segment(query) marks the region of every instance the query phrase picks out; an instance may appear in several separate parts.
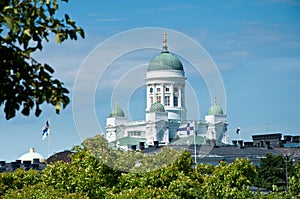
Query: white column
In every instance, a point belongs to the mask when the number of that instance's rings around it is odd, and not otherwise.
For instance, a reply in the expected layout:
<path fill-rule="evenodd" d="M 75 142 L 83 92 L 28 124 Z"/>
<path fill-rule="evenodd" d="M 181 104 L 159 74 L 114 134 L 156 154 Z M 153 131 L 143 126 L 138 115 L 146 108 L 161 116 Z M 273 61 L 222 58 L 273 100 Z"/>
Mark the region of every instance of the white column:
<path fill-rule="evenodd" d="M 153 95 L 154 99 L 153 97 L 154 101 L 155 104 L 156 101 L 156 96 L 157 98 L 156 93 L 156 91 L 157 87 L 156 89 L 157 84 L 154 83 L 153 86 Z M 151 108 L 151 105 L 150 106 Z"/>
<path fill-rule="evenodd" d="M 149 107 L 150 101 L 150 90 L 149 92 L 150 88 L 150 86 L 148 83 L 146 86 L 146 94 L 147 102 L 146 100 L 147 108 L 146 109 L 148 110 L 150 106 Z"/>
<path fill-rule="evenodd" d="M 170 86 L 170 107 L 174 107 L 174 86 L 172 83 Z"/>
<path fill-rule="evenodd" d="M 179 89 L 178 92 L 179 92 L 178 99 L 178 107 L 182 107 L 182 101 L 181 103 L 182 97 L 182 88 L 180 87 L 181 88 L 177 88 Z"/>
<path fill-rule="evenodd" d="M 165 92 L 164 85 L 162 82 L 161 87 L 161 105 L 162 103 L 165 108 Z"/>

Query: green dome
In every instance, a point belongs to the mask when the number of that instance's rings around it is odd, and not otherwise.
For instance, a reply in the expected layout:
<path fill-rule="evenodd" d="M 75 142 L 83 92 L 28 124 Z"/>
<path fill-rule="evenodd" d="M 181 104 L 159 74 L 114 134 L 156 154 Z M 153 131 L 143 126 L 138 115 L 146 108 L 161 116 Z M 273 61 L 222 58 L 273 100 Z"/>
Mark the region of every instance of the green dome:
<path fill-rule="evenodd" d="M 210 107 L 208 111 L 208 115 L 222 115 L 224 114 L 222 108 L 218 105 L 217 105 L 216 101 L 216 97 L 214 100 L 214 104 Z"/>
<path fill-rule="evenodd" d="M 159 54 L 154 57 L 150 62 L 148 66 L 147 71 L 166 70 L 175 70 L 184 71 L 183 66 L 180 60 L 175 56 L 168 51 L 167 48 L 164 47 L 163 51 Z"/>
<path fill-rule="evenodd" d="M 125 117 L 125 115 L 122 109 L 121 110 L 116 102 L 116 106 L 115 107 L 111 112 L 109 117 Z"/>
<path fill-rule="evenodd" d="M 150 112 L 165 112 L 164 106 L 159 102 L 155 102 L 155 103 L 151 105 L 150 110 Z"/>
<path fill-rule="evenodd" d="M 214 104 L 213 106 L 211 106 L 208 112 L 208 115 L 223 115 L 223 111 L 221 107 L 218 105 L 215 106 Z"/>

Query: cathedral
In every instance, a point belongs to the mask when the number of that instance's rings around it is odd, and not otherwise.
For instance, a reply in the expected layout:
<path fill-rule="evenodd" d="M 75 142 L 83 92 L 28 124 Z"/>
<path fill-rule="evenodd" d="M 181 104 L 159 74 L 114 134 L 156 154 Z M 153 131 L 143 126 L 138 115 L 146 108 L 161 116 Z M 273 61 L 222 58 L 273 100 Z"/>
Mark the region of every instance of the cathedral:
<path fill-rule="evenodd" d="M 203 142 L 198 144 L 213 143 L 217 146 L 228 142 L 226 116 L 221 107 L 217 104 L 216 97 L 214 97 L 214 103 L 209 109 L 207 114 L 204 120 L 188 120 L 186 115 L 187 111 L 185 105 L 186 101 L 185 96 L 185 86 L 187 77 L 185 75 L 184 68 L 182 63 L 177 56 L 169 52 L 167 45 L 166 33 L 164 35 L 162 52 L 152 58 L 148 65 L 145 79 L 146 89 L 146 99 L 145 120 L 141 121 L 129 121 L 122 110 L 117 103 L 106 120 L 106 140 L 115 147 L 120 147 L 125 150 L 129 150 L 133 146 L 138 146 L 141 142 L 145 147 L 152 146 L 156 144 L 163 145 L 168 145 L 178 140 L 190 137 L 194 139 L 200 137 Z"/>

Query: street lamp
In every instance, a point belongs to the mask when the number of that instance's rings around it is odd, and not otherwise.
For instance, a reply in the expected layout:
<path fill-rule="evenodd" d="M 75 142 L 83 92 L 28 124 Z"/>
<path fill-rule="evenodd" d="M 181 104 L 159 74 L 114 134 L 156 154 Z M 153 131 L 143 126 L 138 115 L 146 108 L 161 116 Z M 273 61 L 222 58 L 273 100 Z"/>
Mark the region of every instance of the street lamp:
<path fill-rule="evenodd" d="M 285 164 L 285 168 L 286 182 L 286 193 L 288 190 L 288 162 L 289 158 L 288 154 L 285 155 L 286 159 Z"/>

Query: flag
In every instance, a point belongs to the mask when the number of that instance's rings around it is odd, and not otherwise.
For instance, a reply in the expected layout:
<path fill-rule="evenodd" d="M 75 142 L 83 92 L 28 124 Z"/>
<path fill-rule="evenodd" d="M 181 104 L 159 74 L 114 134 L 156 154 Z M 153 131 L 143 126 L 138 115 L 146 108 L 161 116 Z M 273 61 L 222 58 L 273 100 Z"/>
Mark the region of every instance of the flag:
<path fill-rule="evenodd" d="M 237 134 L 240 134 L 240 127 L 238 127 L 236 131 Z"/>
<path fill-rule="evenodd" d="M 42 130 L 42 140 L 44 140 L 48 135 L 50 130 L 50 126 L 48 120 L 47 120 L 45 125 Z"/>
<path fill-rule="evenodd" d="M 191 135 L 191 131 L 194 131 L 195 129 L 194 124 L 192 123 L 186 123 L 188 124 L 181 125 L 177 130 L 177 132 L 180 137 L 181 134 L 181 136 L 185 135 L 187 136 Z"/>

